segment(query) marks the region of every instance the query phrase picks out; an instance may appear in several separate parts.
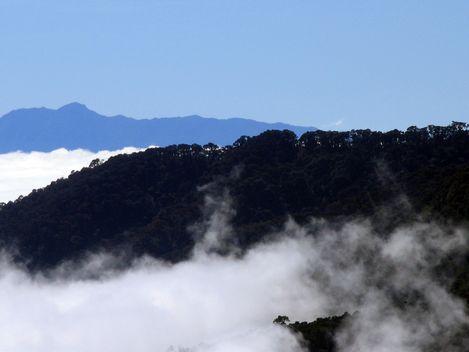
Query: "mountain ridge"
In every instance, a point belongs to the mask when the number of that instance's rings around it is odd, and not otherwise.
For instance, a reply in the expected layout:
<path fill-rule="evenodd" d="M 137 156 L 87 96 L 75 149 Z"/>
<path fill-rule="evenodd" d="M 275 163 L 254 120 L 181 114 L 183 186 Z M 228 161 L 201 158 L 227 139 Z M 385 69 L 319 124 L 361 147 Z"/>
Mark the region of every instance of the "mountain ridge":
<path fill-rule="evenodd" d="M 220 119 L 195 115 L 172 117 L 163 117 L 147 119 L 137 119 L 122 115 L 106 116 L 89 109 L 86 105 L 74 102 L 54 110 L 45 107 L 16 109 L 0 117 L 0 153 L 19 151 L 49 151 L 60 148 L 73 149 L 87 149 L 92 151 L 118 149 L 129 146 L 138 147 L 146 147 L 150 145 L 165 146 L 175 144 L 203 144 L 212 143 L 222 146 L 231 144 L 242 135 L 253 136 L 268 130 L 291 130 L 298 135 L 317 129 L 313 127 L 296 126 L 283 123 L 267 123 L 254 120 L 236 117 L 225 119 Z"/>

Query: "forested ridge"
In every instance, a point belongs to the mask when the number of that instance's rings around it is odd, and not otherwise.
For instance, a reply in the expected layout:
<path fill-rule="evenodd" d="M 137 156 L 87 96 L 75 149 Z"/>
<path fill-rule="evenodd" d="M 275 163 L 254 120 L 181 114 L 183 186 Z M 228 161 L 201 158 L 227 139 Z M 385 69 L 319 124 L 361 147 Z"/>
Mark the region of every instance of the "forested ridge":
<path fill-rule="evenodd" d="M 214 145 L 175 145 L 163 148 L 154 148 L 134 154 L 116 156 L 104 163 L 97 162 L 24 197 L 0 206 L 0 237 L 2 244 L 12 252 L 16 261 L 25 263 L 31 271 L 51 268 L 66 260 L 75 259 L 91 251 L 124 249 L 133 255 L 147 254 L 159 258 L 175 261 L 187 257 L 194 243 L 194 236 L 189 227 L 201 218 L 204 193 L 199 187 L 215 180 L 230 192 L 236 212 L 233 223 L 237 243 L 243 248 L 247 248 L 284 223 L 288 215 L 301 223 L 314 216 L 337 220 L 358 217 L 378 218 L 378 226 L 396 226 L 418 215 L 448 222 L 463 223 L 469 220 L 469 132 L 467 123 L 454 123 L 447 127 L 431 126 L 424 128 L 411 127 L 405 131 L 374 132 L 369 130 L 342 132 L 315 131 L 306 133 L 298 138 L 293 132 L 272 130 L 255 137 L 241 137 L 233 145 L 222 147 Z M 237 169 L 239 175 L 229 177 Z M 462 291 L 468 289 L 462 281 Z"/>
<path fill-rule="evenodd" d="M 334 316 L 323 318 L 319 318 L 312 322 L 301 322 L 297 321 L 293 323 L 290 323 L 290 319 L 286 316 L 279 316 L 273 321 L 275 324 L 279 324 L 290 329 L 296 334 L 300 334 L 303 347 L 307 349 L 310 352 L 332 352 L 337 350 L 335 339 L 337 331 L 347 323 L 347 320 L 351 318 L 351 314 L 345 313 L 340 316 Z"/>

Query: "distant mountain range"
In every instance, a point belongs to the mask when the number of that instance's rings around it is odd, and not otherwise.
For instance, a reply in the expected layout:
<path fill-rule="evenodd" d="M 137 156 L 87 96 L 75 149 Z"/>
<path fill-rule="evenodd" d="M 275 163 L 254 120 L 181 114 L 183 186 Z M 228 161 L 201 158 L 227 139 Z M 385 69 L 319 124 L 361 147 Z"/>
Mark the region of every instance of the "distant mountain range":
<path fill-rule="evenodd" d="M 15 151 L 49 151 L 59 148 L 74 149 L 81 148 L 93 151 L 104 150 L 116 150 L 127 146 L 144 147 L 151 145 L 165 146 L 173 144 L 205 144 L 210 142 L 222 146 L 231 144 L 241 136 L 253 136 L 267 130 L 281 130 L 288 129 L 299 135 L 316 128 L 295 126 L 282 123 L 266 123 L 248 119 L 238 118 L 223 119 L 205 118 L 197 115 L 181 117 L 142 119 L 129 118 L 121 115 L 109 117 L 101 115 L 78 103 L 71 103 L 56 110 L 45 108 L 34 108 L 14 110 L 0 118 L 0 153 Z"/>

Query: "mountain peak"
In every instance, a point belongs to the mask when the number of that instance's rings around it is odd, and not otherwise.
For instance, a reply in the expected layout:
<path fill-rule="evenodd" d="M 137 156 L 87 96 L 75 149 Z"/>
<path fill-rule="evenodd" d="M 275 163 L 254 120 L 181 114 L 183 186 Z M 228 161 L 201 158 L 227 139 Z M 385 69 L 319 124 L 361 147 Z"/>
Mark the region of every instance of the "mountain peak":
<path fill-rule="evenodd" d="M 58 109 L 58 111 L 79 112 L 88 111 L 90 111 L 87 107 L 86 105 L 77 102 L 73 102 L 68 104 L 67 104 Z"/>

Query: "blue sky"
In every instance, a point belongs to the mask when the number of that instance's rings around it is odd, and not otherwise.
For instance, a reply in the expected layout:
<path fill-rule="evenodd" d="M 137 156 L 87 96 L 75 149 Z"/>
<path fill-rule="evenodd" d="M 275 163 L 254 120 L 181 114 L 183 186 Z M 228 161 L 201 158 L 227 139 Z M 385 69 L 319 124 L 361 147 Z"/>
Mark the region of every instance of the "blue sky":
<path fill-rule="evenodd" d="M 329 129 L 372 128 L 384 130 L 412 125 L 445 124 L 453 120 L 469 121 L 469 0 L 433 1 L 395 0 L 391 1 L 231 0 L 0 0 L 0 115 L 14 108 L 38 106 L 58 107 L 72 101 L 78 101 L 103 114 L 123 114 L 135 117 L 175 116 L 194 114 L 218 117 L 240 116 L 265 121 L 280 121 Z"/>

